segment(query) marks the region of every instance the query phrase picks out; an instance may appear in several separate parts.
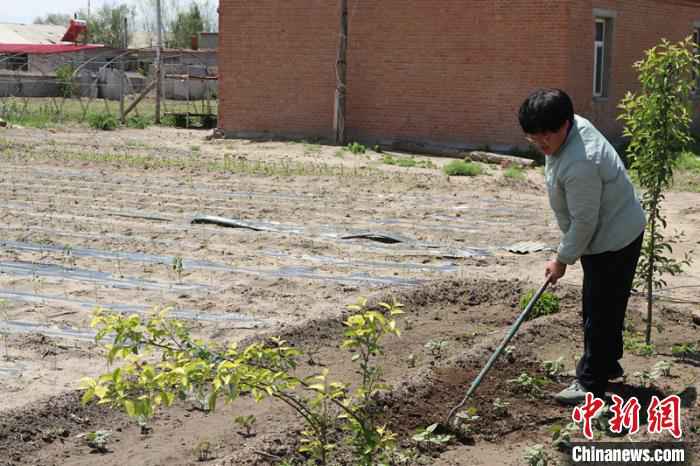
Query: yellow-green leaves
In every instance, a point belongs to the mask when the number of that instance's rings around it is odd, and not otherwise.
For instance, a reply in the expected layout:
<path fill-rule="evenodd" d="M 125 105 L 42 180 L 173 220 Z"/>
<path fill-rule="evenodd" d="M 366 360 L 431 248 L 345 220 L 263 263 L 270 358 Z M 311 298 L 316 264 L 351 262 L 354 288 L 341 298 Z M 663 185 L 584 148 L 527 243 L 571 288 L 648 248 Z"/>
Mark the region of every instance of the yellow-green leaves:
<path fill-rule="evenodd" d="M 129 417 L 136 417 L 136 411 L 135 404 L 133 401 L 129 400 L 123 400 L 123 405 Z"/>
<path fill-rule="evenodd" d="M 271 397 L 287 404 L 303 418 L 307 427 L 302 436 L 300 449 L 323 464 L 336 446 L 334 440 L 341 430 L 356 453 L 358 465 L 367 466 L 385 463 L 394 442 L 394 434 L 375 424 L 376 411 L 369 409 L 374 394 L 388 387 L 381 382 L 381 369 L 376 360 L 383 350 L 382 339 L 389 335 L 400 335 L 395 318 L 403 312 L 399 303 L 380 303 L 376 309 L 368 309 L 363 299 L 351 308 L 358 312 L 348 318 L 342 346 L 351 351 L 361 370 L 362 378 L 355 392 L 349 391 L 350 384 L 332 380 L 328 369 L 305 379 L 293 374 L 300 351 L 281 338 L 271 338 L 239 348 L 234 344 L 222 349 L 209 342 L 195 340 L 182 322 L 167 318 L 167 309 L 157 309 L 150 315 L 124 315 L 100 309 L 95 310 L 91 325 L 97 328 L 97 341 L 102 343 L 107 360 L 119 367 L 95 379 L 87 378 L 81 381 L 84 404 L 93 400 L 124 410 L 130 417 L 143 421 L 151 416 L 159 406 L 170 406 L 177 398 L 194 400 L 201 409 L 213 411 L 222 397 L 227 403 L 247 393 L 257 401 Z"/>
<path fill-rule="evenodd" d="M 86 390 L 85 391 L 81 399 L 81 403 L 85 404 L 92 400 L 95 396 L 95 389 L 96 383 L 94 379 L 90 378 L 83 378 L 80 382 L 80 389 Z"/>

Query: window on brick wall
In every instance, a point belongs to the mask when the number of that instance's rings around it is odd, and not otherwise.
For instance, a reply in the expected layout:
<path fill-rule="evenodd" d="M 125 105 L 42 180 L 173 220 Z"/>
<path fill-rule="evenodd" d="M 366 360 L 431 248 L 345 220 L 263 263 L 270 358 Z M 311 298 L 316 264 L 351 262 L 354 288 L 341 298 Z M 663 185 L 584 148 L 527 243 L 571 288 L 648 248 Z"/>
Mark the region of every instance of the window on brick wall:
<path fill-rule="evenodd" d="M 596 97 L 607 97 L 609 85 L 610 69 L 610 49 L 612 22 L 611 18 L 596 18 L 595 22 L 594 59 L 593 94 Z"/>

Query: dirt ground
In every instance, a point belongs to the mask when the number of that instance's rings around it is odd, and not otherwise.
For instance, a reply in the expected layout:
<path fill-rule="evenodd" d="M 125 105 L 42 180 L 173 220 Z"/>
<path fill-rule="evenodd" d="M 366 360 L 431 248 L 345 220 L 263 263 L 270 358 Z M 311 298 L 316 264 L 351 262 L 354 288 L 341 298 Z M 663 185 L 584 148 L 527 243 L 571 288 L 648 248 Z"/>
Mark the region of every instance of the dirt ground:
<path fill-rule="evenodd" d="M 123 312 L 144 312 L 155 306 L 173 305 L 173 315 L 188 321 L 196 335 L 222 343 L 265 335 L 282 335 L 314 357 L 299 370 L 313 374 L 320 362 L 339 380 L 353 379 L 354 371 L 338 348 L 346 306 L 365 296 L 374 299 L 397 297 L 406 305 L 402 338 L 389 341 L 384 362 L 386 380 L 394 387 L 382 402 L 385 418 L 407 449 L 415 429 L 441 420 L 458 401 L 516 317 L 520 293 L 543 282 L 543 264 L 557 244 L 558 229 L 548 208 L 541 169 L 528 170 L 522 179 L 508 178 L 501 167 L 484 165 L 484 174 L 476 177 L 448 177 L 439 169 L 450 160 L 415 156 L 421 167 L 404 168 L 382 163 L 383 153 L 354 154 L 336 147 L 300 142 L 206 140 L 206 132 L 165 128 L 101 132 L 75 127 L 56 130 L 0 129 L 1 191 L 0 287 L 0 465 L 179 465 L 200 464 L 193 451 L 202 440 L 212 444 L 212 459 L 201 464 L 274 464 L 273 458 L 293 455 L 301 424 L 292 413 L 270 401 L 259 404 L 244 398 L 213 413 L 203 413 L 183 404 L 157 415 L 147 436 L 122 414 L 79 403 L 78 380 L 108 371 L 104 357 L 92 341 L 91 310 L 97 305 Z M 542 374 L 541 362 L 561 357 L 570 372 L 582 346 L 578 317 L 580 269 L 576 264 L 554 290 L 562 299 L 562 313 L 526 323 L 514 341 L 514 357 L 502 359 L 482 384 L 472 402 L 482 419 L 471 442 L 457 443 L 423 455 L 424 465 L 523 464 L 524 447 L 543 443 L 554 461 L 564 461 L 551 445 L 549 429 L 570 419 L 570 409 L 557 406 L 548 396 L 571 381 L 571 373 L 552 379 L 541 397 L 531 397 L 515 391 L 510 381 L 523 372 Z M 672 344 L 700 342 L 691 314 L 700 308 L 700 262 L 694 261 L 683 274 L 669 279 L 656 304 L 655 355 L 646 358 L 628 350 L 623 361 L 628 376 L 616 385 L 617 392 L 645 397 L 633 373 L 649 369 L 660 360 L 673 361 L 672 376 L 657 381 L 654 389 L 664 396 L 698 386 L 698 363 L 671 358 Z M 700 248 L 700 193 L 671 192 L 665 204 L 670 230 L 686 234 L 674 248 L 675 257 Z M 684 438 L 697 451 L 700 411 L 695 397 L 683 407 Z M 113 432 L 108 454 L 92 454 L 79 435 L 98 429 Z M 245 439 L 231 420 L 235 413 L 256 415 L 256 435 Z M 645 302 L 635 295 L 630 306 L 628 326 L 642 332 Z M 447 340 L 446 352 L 437 360 L 424 349 L 428 340 Z M 238 229 L 192 221 L 205 215 L 237 221 Z M 540 250 L 518 255 L 506 249 L 527 240 Z M 505 416 L 493 408 L 495 397 L 510 404 Z M 181 272 L 172 267 L 181 258 Z"/>

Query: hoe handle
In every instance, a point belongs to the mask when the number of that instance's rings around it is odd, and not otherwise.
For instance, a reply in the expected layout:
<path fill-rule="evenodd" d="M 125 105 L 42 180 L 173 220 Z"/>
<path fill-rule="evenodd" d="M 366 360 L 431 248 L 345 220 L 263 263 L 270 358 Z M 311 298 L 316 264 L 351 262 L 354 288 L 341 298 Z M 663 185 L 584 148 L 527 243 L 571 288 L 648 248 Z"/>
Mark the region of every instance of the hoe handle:
<path fill-rule="evenodd" d="M 526 307 L 522 312 L 510 330 L 508 334 L 497 349 L 492 355 L 487 363 L 473 382 L 462 401 L 450 411 L 447 420 L 447 425 L 449 426 L 454 416 L 466 403 L 468 399 L 480 384 L 482 380 L 491 368 L 504 349 L 528 316 L 536 303 L 551 281 L 548 275 L 546 280 L 532 298 Z"/>

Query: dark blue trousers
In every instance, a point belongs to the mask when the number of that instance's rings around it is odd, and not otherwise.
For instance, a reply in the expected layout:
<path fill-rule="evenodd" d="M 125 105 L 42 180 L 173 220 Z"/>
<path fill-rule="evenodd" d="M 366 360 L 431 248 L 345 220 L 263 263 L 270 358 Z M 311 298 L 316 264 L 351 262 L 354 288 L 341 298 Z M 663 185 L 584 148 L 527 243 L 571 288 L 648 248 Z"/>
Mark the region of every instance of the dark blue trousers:
<path fill-rule="evenodd" d="M 625 314 L 643 239 L 643 232 L 636 240 L 621 250 L 592 255 L 585 255 L 580 258 L 584 276 L 583 287 L 582 311 L 584 334 L 584 353 L 577 365 L 576 374 L 579 384 L 602 399 L 610 377 L 623 371 L 618 361 L 623 355 L 623 334 Z"/>

